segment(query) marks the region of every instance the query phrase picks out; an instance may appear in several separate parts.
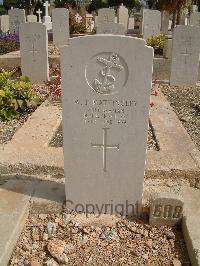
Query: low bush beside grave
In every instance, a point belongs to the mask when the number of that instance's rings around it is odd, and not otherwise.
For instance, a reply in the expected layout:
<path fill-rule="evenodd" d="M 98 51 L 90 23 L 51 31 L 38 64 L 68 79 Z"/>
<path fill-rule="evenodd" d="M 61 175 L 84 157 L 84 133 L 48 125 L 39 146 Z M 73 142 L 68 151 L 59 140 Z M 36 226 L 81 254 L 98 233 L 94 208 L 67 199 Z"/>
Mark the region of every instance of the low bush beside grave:
<path fill-rule="evenodd" d="M 18 128 L 26 121 L 28 117 L 46 98 L 49 94 L 48 87 L 44 84 L 32 84 L 27 77 L 20 76 L 17 68 L 12 71 L 8 71 L 2 70 L 0 73 L 0 145 L 10 140 L 13 135 Z"/>
<path fill-rule="evenodd" d="M 10 52 L 19 50 L 20 46 L 19 39 L 18 35 L 9 33 L 1 33 L 0 36 L 0 55 L 5 54 Z"/>
<path fill-rule="evenodd" d="M 146 43 L 149 47 L 150 46 L 154 48 L 154 53 L 157 54 L 161 55 L 163 54 L 164 42 L 164 36 L 165 35 L 161 34 L 157 36 L 152 36 L 152 37 L 147 39 Z"/>

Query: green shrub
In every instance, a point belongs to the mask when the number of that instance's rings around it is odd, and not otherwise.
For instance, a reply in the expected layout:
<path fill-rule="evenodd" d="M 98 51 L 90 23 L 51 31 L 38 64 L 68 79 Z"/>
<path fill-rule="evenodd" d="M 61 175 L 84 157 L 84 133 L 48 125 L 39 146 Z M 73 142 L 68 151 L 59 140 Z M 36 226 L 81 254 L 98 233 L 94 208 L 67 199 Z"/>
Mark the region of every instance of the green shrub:
<path fill-rule="evenodd" d="M 75 34 L 84 33 L 86 32 L 86 28 L 85 19 L 84 17 L 80 23 L 76 22 L 75 17 L 75 15 L 71 14 L 70 14 L 69 18 L 70 30 L 70 34 Z"/>
<path fill-rule="evenodd" d="M 14 71 L 7 71 L 3 70 L 0 74 L 0 119 L 3 120 L 7 120 L 12 119 L 15 117 L 19 116 L 20 112 L 26 111 L 27 109 L 31 108 L 35 108 L 39 103 L 39 99 L 34 91 L 31 90 L 31 84 L 28 78 L 26 77 L 21 77 L 19 80 L 15 81 L 11 79 L 12 74 L 13 76 Z"/>
<path fill-rule="evenodd" d="M 152 36 L 152 37 L 147 39 L 146 42 L 147 45 L 153 47 L 154 49 L 154 53 L 157 54 L 161 54 L 161 55 L 163 54 L 164 40 L 164 36 L 165 35 L 161 34 L 157 36 Z"/>

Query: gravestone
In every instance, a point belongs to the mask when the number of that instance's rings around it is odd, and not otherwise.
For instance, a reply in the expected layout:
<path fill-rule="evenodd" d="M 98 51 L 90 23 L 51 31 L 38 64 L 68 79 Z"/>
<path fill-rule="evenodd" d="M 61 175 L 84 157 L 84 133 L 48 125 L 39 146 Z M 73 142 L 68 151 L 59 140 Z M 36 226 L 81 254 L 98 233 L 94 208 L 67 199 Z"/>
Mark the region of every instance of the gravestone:
<path fill-rule="evenodd" d="M 128 19 L 129 17 L 128 10 L 122 3 L 121 5 L 118 9 L 117 16 L 117 22 L 121 24 L 123 24 L 124 27 L 127 32 L 128 24 Z"/>
<path fill-rule="evenodd" d="M 38 22 L 41 23 L 42 22 L 41 15 L 43 13 L 39 8 L 36 12 L 38 15 Z"/>
<path fill-rule="evenodd" d="M 81 23 L 82 21 L 82 17 L 77 13 L 75 16 L 75 20 L 77 23 Z"/>
<path fill-rule="evenodd" d="M 152 67 L 153 57 L 153 49 L 146 46 L 144 40 L 126 36 L 96 35 L 70 39 L 69 46 L 61 47 L 62 99 L 63 109 L 64 155 L 64 161 L 67 207 L 79 211 L 86 212 L 107 213 L 138 214 L 134 207 L 140 206 L 143 189 L 145 159 L 149 114 L 149 105 L 151 90 Z M 112 205 L 113 209 L 107 208 L 105 204 Z"/>
<path fill-rule="evenodd" d="M 169 18 L 170 16 L 168 11 L 162 11 L 161 16 L 161 32 L 164 34 L 168 34 L 169 22 Z"/>
<path fill-rule="evenodd" d="M 44 25 L 40 23 L 36 23 L 32 22 L 33 23 L 25 23 L 20 26 L 20 43 L 21 63 L 22 75 L 29 77 L 32 82 L 42 82 L 47 81 L 49 77 L 48 54 L 48 44 L 47 31 Z"/>
<path fill-rule="evenodd" d="M 194 12 L 196 13 L 192 13 L 190 16 L 190 20 L 189 21 L 191 26 L 200 26 L 200 12 Z"/>
<path fill-rule="evenodd" d="M 0 21 L 1 28 L 1 32 L 5 32 L 4 33 L 9 31 L 9 16 L 7 15 L 2 15 Z"/>
<path fill-rule="evenodd" d="M 37 16 L 35 15 L 27 15 L 27 22 L 37 22 Z"/>
<path fill-rule="evenodd" d="M 161 24 L 161 12 L 157 10 L 153 10 L 145 9 L 143 11 L 143 28 L 142 26 L 143 32 L 143 39 L 145 39 L 145 40 L 153 36 L 156 36 L 160 34 Z"/>
<path fill-rule="evenodd" d="M 9 17 L 9 27 L 10 33 L 14 33 L 18 35 L 19 33 L 19 28 L 20 24 L 26 23 L 25 22 L 25 11 L 26 10 L 22 9 L 14 8 L 16 9 L 12 9 L 8 11 Z"/>
<path fill-rule="evenodd" d="M 107 23 L 102 23 L 97 26 L 97 34 L 107 34 L 120 35 L 124 35 L 125 33 L 125 29 L 123 24 L 113 23 L 114 22 L 111 22 Z"/>
<path fill-rule="evenodd" d="M 86 32 L 92 32 L 92 31 L 94 27 L 93 19 L 93 15 L 88 13 L 87 12 L 85 19 L 86 28 Z"/>
<path fill-rule="evenodd" d="M 115 22 L 115 11 L 114 9 L 106 8 L 101 8 L 103 9 L 99 9 L 98 12 L 98 26 L 101 23 Z"/>
<path fill-rule="evenodd" d="M 176 195 L 171 193 L 163 193 L 161 194 L 153 195 L 151 204 L 150 209 L 150 214 L 149 221 L 150 225 L 155 226 L 173 226 L 181 222 L 182 217 L 183 213 L 183 206 L 184 204 L 182 199 Z"/>
<path fill-rule="evenodd" d="M 128 27 L 128 31 L 129 33 L 133 33 L 134 32 L 135 22 L 135 21 L 134 17 L 129 17 Z"/>
<path fill-rule="evenodd" d="M 171 59 L 172 55 L 172 35 L 165 35 L 164 38 L 164 42 L 163 53 L 163 57 L 167 59 Z"/>
<path fill-rule="evenodd" d="M 68 44 L 69 37 L 69 10 L 65 8 L 56 8 L 52 10 L 52 16 L 53 34 L 53 42 L 56 46 L 60 47 L 60 46 Z"/>
<path fill-rule="evenodd" d="M 171 70 L 170 83 L 171 85 L 184 86 L 195 86 L 197 81 L 198 75 L 199 58 L 200 48 L 200 27 L 190 26 L 183 26 L 181 25 L 174 28 L 173 33 L 172 56 Z"/>
<path fill-rule="evenodd" d="M 47 0 L 43 5 L 45 8 L 45 16 L 43 18 L 43 25 L 45 25 L 47 29 L 47 31 L 52 30 L 52 26 L 51 17 L 50 18 L 48 11 L 49 13 L 48 9 L 50 5 Z"/>
<path fill-rule="evenodd" d="M 94 19 L 94 26 L 97 27 L 98 23 L 98 16 L 95 16 Z"/>

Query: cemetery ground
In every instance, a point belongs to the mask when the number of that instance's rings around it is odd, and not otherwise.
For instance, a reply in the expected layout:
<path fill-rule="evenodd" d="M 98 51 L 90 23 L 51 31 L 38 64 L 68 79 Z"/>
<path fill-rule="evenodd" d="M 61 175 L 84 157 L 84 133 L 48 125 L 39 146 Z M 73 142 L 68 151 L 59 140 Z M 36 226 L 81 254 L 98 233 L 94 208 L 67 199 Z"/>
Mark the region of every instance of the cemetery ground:
<path fill-rule="evenodd" d="M 8 243 L 3 255 L 6 261 L 10 257 L 10 265 L 126 265 L 140 264 L 151 265 L 180 265 L 191 265 L 187 249 L 194 253 L 195 243 L 185 242 L 184 237 L 192 239 L 195 225 L 186 225 L 186 229 L 180 225 L 173 227 L 157 227 L 148 225 L 148 213 L 151 195 L 157 192 L 170 192 L 187 196 L 187 190 L 191 193 L 199 192 L 200 185 L 199 180 L 199 130 L 198 121 L 199 111 L 198 107 L 199 97 L 199 86 L 192 93 L 190 88 L 171 88 L 166 85 L 154 85 L 152 89 L 150 123 L 145 181 L 143 218 L 130 220 L 123 217 L 109 216 L 98 219 L 90 215 L 87 219 L 79 214 L 71 213 L 63 208 L 64 194 L 64 186 L 62 150 L 61 104 L 59 98 L 49 94 L 48 87 L 43 84 L 33 86 L 44 102 L 33 112 L 22 114 L 19 119 L 0 123 L 1 135 L 1 191 L 10 199 L 10 208 L 16 208 L 14 216 L 17 219 L 6 219 L 6 235 L 2 239 Z M 13 205 L 13 199 L 15 199 L 19 206 Z M 169 128 L 165 121 L 170 121 L 171 124 Z M 192 215 L 190 210 L 186 215 Z M 162 92 L 167 96 L 167 101 Z M 184 105 L 179 103 L 184 100 Z M 193 138 L 192 142 L 188 134 Z M 191 203 L 188 199 L 189 208 Z"/>

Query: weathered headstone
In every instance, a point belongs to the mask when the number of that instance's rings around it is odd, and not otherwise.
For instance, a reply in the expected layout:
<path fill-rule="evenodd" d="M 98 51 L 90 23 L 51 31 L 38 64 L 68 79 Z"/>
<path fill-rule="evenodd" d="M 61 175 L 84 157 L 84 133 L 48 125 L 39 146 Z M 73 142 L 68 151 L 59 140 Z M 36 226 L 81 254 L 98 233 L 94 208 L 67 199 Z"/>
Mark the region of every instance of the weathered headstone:
<path fill-rule="evenodd" d="M 69 13 L 68 9 L 64 8 L 56 8 L 52 10 L 52 16 L 53 34 L 53 42 L 56 46 L 60 47 L 60 46 L 68 44 L 69 36 Z"/>
<path fill-rule="evenodd" d="M 200 26 L 200 12 L 194 12 L 196 13 L 192 13 L 190 17 L 190 20 L 189 21 L 191 26 Z"/>
<path fill-rule="evenodd" d="M 124 27 L 127 32 L 128 24 L 128 19 L 129 17 L 128 10 L 122 3 L 121 5 L 118 9 L 117 16 L 117 22 L 121 24 L 123 24 Z"/>
<path fill-rule="evenodd" d="M 161 16 L 161 32 L 164 34 L 168 34 L 169 20 L 170 15 L 168 11 L 162 11 Z"/>
<path fill-rule="evenodd" d="M 16 9 L 12 9 L 8 11 L 9 17 L 9 27 L 10 33 L 14 33 L 18 35 L 19 33 L 19 28 L 20 24 L 26 23 L 25 22 L 25 11 L 26 10 L 22 9 L 14 8 Z"/>
<path fill-rule="evenodd" d="M 101 8 L 103 9 L 99 9 L 98 12 L 98 26 L 101 23 L 115 22 L 115 11 L 114 9 L 106 8 Z"/>
<path fill-rule="evenodd" d="M 42 22 L 41 15 L 43 13 L 39 8 L 36 12 L 38 15 L 38 22 L 41 23 Z"/>
<path fill-rule="evenodd" d="M 183 206 L 184 204 L 182 199 L 176 195 L 171 193 L 163 193 L 161 194 L 153 195 L 153 196 L 150 208 L 150 214 L 149 221 L 151 225 L 156 226 L 173 226 L 181 222 L 182 217 L 183 213 Z"/>
<path fill-rule="evenodd" d="M 75 20 L 77 23 L 81 23 L 82 22 L 82 18 L 77 12 L 75 16 Z"/>
<path fill-rule="evenodd" d="M 64 145 L 64 159 L 67 207 L 79 211 L 85 212 L 108 213 L 137 214 L 133 207 L 140 205 L 142 197 L 146 147 L 149 113 L 149 106 L 151 87 L 153 49 L 146 46 L 144 40 L 124 36 L 96 35 L 70 39 L 69 45 L 61 48 L 62 95 L 63 111 Z"/>
<path fill-rule="evenodd" d="M 92 31 L 94 27 L 93 19 L 93 15 L 88 13 L 87 13 L 85 17 L 86 31 L 87 32 L 92 32 Z"/>
<path fill-rule="evenodd" d="M 110 23 L 102 23 L 97 26 L 97 34 L 107 34 L 120 35 L 124 35 L 125 33 L 125 29 L 123 24 L 121 24 L 109 22 Z"/>
<path fill-rule="evenodd" d="M 165 35 L 164 42 L 163 53 L 163 57 L 167 59 L 171 59 L 172 55 L 172 35 Z"/>
<path fill-rule="evenodd" d="M 37 22 L 37 16 L 35 15 L 27 15 L 27 22 Z"/>
<path fill-rule="evenodd" d="M 133 33 L 134 31 L 135 24 L 135 20 L 134 17 L 129 17 L 128 28 L 128 32 Z"/>
<path fill-rule="evenodd" d="M 161 12 L 157 10 L 153 10 L 145 9 L 143 11 L 143 39 L 145 39 L 145 40 L 153 36 L 159 35 L 160 34 L 161 26 Z"/>
<path fill-rule="evenodd" d="M 1 28 L 1 32 L 8 32 L 9 30 L 9 16 L 7 15 L 2 15 L 0 21 Z"/>
<path fill-rule="evenodd" d="M 199 58 L 200 48 L 200 27 L 190 26 L 183 26 L 181 25 L 174 28 L 173 33 L 172 56 L 171 70 L 170 83 L 171 85 L 184 86 L 195 86 L 197 81 L 198 75 Z"/>
<path fill-rule="evenodd" d="M 47 31 L 45 26 L 40 23 L 36 23 L 32 22 L 33 23 L 25 23 L 20 26 L 20 43 L 21 63 L 22 75 L 29 77 L 32 82 L 42 82 L 48 80 L 49 76 L 48 55 L 48 44 Z"/>
<path fill-rule="evenodd" d="M 45 8 L 45 16 L 43 18 L 43 25 L 45 25 L 48 31 L 51 30 L 52 30 L 52 26 L 51 17 L 50 18 L 48 11 L 49 13 L 48 9 L 50 5 L 47 0 L 43 5 Z"/>

